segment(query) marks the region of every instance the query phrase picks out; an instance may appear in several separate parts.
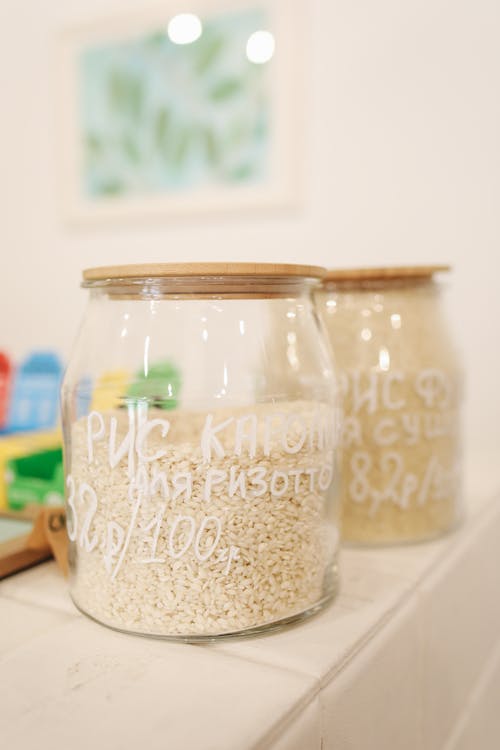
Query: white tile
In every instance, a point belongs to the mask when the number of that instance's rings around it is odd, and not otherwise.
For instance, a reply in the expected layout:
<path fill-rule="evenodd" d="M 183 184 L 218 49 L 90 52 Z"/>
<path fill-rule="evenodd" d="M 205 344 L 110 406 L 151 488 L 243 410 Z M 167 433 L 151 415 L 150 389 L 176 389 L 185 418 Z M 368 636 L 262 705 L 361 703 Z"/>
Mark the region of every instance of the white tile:
<path fill-rule="evenodd" d="M 54 561 L 50 561 L 9 577 L 0 582 L 0 595 L 20 601 L 54 609 L 73 615 L 78 613 L 69 596 L 67 582 Z"/>
<path fill-rule="evenodd" d="M 455 532 L 435 541 L 402 547 L 343 549 L 340 562 L 341 590 L 339 597 L 329 609 L 310 620 L 284 632 L 257 639 L 224 643 L 217 647 L 224 652 L 300 671 L 327 681 L 349 656 L 366 644 L 428 577 L 445 565 L 448 559 L 453 559 L 475 534 L 475 529 L 483 527 L 489 517 L 499 515 L 500 503 L 492 500 L 488 503 L 472 503 L 467 523 Z"/>
<path fill-rule="evenodd" d="M 396 562 L 390 567 L 386 562 L 387 556 L 379 556 L 377 551 L 372 550 L 369 554 L 358 555 L 358 551 L 348 550 L 343 553 L 341 563 L 342 582 L 340 596 L 326 611 L 308 621 L 279 633 L 258 639 L 222 643 L 216 647 L 227 653 L 296 670 L 315 677 L 321 681 L 328 680 L 350 655 L 360 649 L 390 618 L 415 587 L 415 582 L 407 571 L 399 571 Z"/>
<path fill-rule="evenodd" d="M 497 591 L 500 566 L 500 503 L 474 503 L 468 523 L 456 534 L 426 545 L 378 550 L 345 550 L 342 561 L 342 590 L 333 607 L 307 622 L 275 635 L 207 647 L 178 645 L 119 635 L 78 616 L 67 598 L 66 583 L 52 564 L 40 566 L 0 583 L 0 645 L 3 651 L 2 680 L 11 687 L 0 703 L 0 737 L 17 750 L 35 746 L 41 750 L 71 743 L 73 750 L 91 746 L 129 750 L 142 744 L 153 750 L 160 748 L 306 750 L 318 748 L 317 693 L 321 683 L 325 725 L 324 748 L 345 749 L 440 750 L 459 714 L 500 629 L 500 597 L 491 594 Z M 415 602 L 422 606 L 422 638 L 425 672 L 418 678 L 419 648 L 416 637 L 420 618 Z M 425 742 L 417 745 L 422 722 L 419 706 L 425 711 Z M 358 744 L 374 736 L 383 744 Z M 469 750 L 490 750 L 479 745 Z"/>
<path fill-rule="evenodd" d="M 58 628 L 68 622 L 68 618 L 65 614 L 50 610 L 46 610 L 11 600 L 0 596 L 0 659 L 6 657 L 12 650 L 29 642 L 40 635 L 56 632 Z M 2 685 L 6 684 L 2 673 Z M 3 703 L 0 700 L 0 711 Z"/>
<path fill-rule="evenodd" d="M 500 566 L 500 504 L 493 504 L 487 513 L 483 513 L 462 533 L 459 544 L 445 562 L 420 585 L 423 652 L 424 746 L 426 750 L 440 750 L 466 703 L 467 698 L 484 666 L 500 632 L 500 601 L 498 582 Z"/>
<path fill-rule="evenodd" d="M 488 663 L 463 711 L 455 730 L 446 745 L 445 750 L 498 750 L 500 744 L 500 640 L 493 655 L 488 659 Z"/>
<path fill-rule="evenodd" d="M 329 685 L 325 686 L 320 695 L 323 714 L 323 750 L 421 750 L 420 738 L 421 718 L 420 675 L 421 668 L 419 644 L 418 612 L 415 602 L 406 604 L 387 627 L 373 639 L 369 649 L 358 654 Z"/>
<path fill-rule="evenodd" d="M 259 746 L 258 750 L 322 750 L 321 722 L 321 710 L 319 698 L 317 697 L 311 701 L 291 723 L 285 728 L 278 727 L 279 735 L 276 741 Z"/>
<path fill-rule="evenodd" d="M 375 571 L 381 571 L 401 577 L 413 582 L 423 575 L 444 554 L 449 545 L 450 536 L 442 539 L 411 545 L 375 548 L 355 548 L 351 547 L 344 550 L 343 559 L 348 566 L 373 570 L 375 560 Z"/>
<path fill-rule="evenodd" d="M 313 696 L 316 687 L 314 681 L 288 671 L 225 656 L 209 647 L 174 644 L 118 634 L 81 617 L 72 619 L 54 635 L 47 634 L 18 649 L 2 663 L 2 679 L 9 687 L 0 707 L 2 745 L 24 750 L 30 747 L 47 748 L 68 746 L 75 750 L 87 750 L 91 747 L 121 750 L 180 748 L 203 750 L 244 750 L 255 747 L 269 735 L 277 723 L 283 723 Z"/>
<path fill-rule="evenodd" d="M 477 505 L 482 505 L 500 492 L 500 464 L 498 458 L 498 446 L 495 446 L 494 450 L 487 452 L 483 450 L 479 452 L 470 446 L 471 450 L 468 451 L 464 467 L 464 479 L 465 497 L 473 499 Z"/>

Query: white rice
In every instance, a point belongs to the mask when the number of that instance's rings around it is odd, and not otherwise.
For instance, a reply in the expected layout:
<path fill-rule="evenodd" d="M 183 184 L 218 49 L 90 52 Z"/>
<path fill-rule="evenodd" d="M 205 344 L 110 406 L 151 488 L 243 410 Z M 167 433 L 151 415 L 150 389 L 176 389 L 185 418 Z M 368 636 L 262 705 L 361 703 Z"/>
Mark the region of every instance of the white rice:
<path fill-rule="evenodd" d="M 89 463 L 88 422 L 84 417 L 73 424 L 67 460 L 69 473 L 68 490 L 74 492 L 69 511 L 69 530 L 74 539 L 71 546 L 73 599 L 82 610 L 105 624 L 129 631 L 168 636 L 208 636 L 238 632 L 279 621 L 306 611 L 333 594 L 338 533 L 335 512 L 335 479 L 325 488 L 334 459 L 334 446 L 308 442 L 296 453 L 286 452 L 278 439 L 273 436 L 266 452 L 261 426 L 253 458 L 246 450 L 235 456 L 233 426 L 217 434 L 226 455 L 204 460 L 199 442 L 206 414 L 154 411 L 147 417 L 169 419 L 171 429 L 164 440 L 158 428 L 149 432 L 147 452 L 151 455 L 161 448 L 165 454 L 141 467 L 141 479 L 149 485 L 161 471 L 169 483 L 169 499 L 165 499 L 158 481 L 153 491 L 143 491 L 127 545 L 127 537 L 138 493 L 127 470 L 126 454 L 113 469 L 108 458 L 109 440 L 99 438 L 92 442 L 92 459 Z M 231 472 L 237 477 L 240 471 L 261 470 L 257 476 L 264 476 L 268 487 L 257 497 L 251 497 L 258 485 L 247 482 L 246 500 L 237 492 L 230 497 L 228 480 L 215 485 L 207 499 L 206 485 L 207 469 Z M 310 425 L 318 414 L 325 415 L 325 404 L 305 403 L 262 405 L 251 409 L 258 417 L 286 411 L 299 415 Z M 129 423 L 126 411 L 116 410 L 102 414 L 107 436 L 111 418 L 118 420 L 117 445 L 125 437 Z M 192 474 L 192 493 L 180 492 L 174 500 L 171 480 L 179 471 Z M 216 413 L 217 423 L 241 413 L 241 409 Z M 92 495 L 85 486 L 93 489 L 97 501 L 95 513 L 91 513 Z M 276 471 L 282 472 L 271 487 L 271 479 Z M 124 541 L 112 549 L 120 533 Z M 290 472 L 287 491 L 283 475 Z M 192 542 L 184 554 L 180 554 L 191 538 Z"/>
<path fill-rule="evenodd" d="M 339 285 L 337 289 L 319 291 L 316 298 L 318 309 L 329 334 L 339 372 L 344 398 L 344 430 L 341 466 L 342 480 L 342 535 L 348 541 L 368 543 L 394 543 L 432 538 L 453 527 L 460 515 L 461 481 L 460 403 L 462 386 L 459 363 L 440 305 L 440 293 L 436 284 L 413 282 Z"/>

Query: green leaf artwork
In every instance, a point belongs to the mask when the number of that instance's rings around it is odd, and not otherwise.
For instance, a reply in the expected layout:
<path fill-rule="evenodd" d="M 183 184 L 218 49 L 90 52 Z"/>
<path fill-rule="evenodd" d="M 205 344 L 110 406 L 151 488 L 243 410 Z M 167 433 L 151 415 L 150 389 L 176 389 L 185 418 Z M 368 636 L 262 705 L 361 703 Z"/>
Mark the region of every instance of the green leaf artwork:
<path fill-rule="evenodd" d="M 210 94 L 212 99 L 216 101 L 221 101 L 241 93 L 242 85 L 238 78 L 227 78 L 222 80 L 215 85 Z"/>
<path fill-rule="evenodd" d="M 267 179 L 270 156 L 270 69 L 272 62 L 257 65 L 248 60 L 245 50 L 248 39 L 257 30 L 270 27 L 266 11 L 256 6 L 202 19 L 202 35 L 190 44 L 175 44 L 169 38 L 165 29 L 152 28 L 145 34 L 88 46 L 81 52 L 79 60 L 80 94 L 80 133 L 83 149 L 82 183 L 85 194 L 90 198 L 171 193 L 210 186 L 252 184 Z"/>

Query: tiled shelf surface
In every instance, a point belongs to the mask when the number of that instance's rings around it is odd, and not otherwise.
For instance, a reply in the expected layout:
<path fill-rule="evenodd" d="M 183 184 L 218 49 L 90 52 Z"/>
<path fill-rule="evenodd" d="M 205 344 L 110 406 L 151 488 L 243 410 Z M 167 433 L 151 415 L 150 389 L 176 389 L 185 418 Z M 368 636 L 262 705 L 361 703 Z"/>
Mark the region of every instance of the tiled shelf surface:
<path fill-rule="evenodd" d="M 114 633 L 81 616 L 69 601 L 65 582 L 52 562 L 0 582 L 0 734 L 3 746 L 20 750 L 57 748 L 123 750 L 177 748 L 192 750 L 487 750 L 500 747 L 500 593 L 498 582 L 500 563 L 500 485 L 490 467 L 476 465 L 468 479 L 466 523 L 452 535 L 429 544 L 376 550 L 347 549 L 342 552 L 342 590 L 333 606 L 308 622 L 274 635 L 207 646 L 192 646 L 150 640 Z"/>

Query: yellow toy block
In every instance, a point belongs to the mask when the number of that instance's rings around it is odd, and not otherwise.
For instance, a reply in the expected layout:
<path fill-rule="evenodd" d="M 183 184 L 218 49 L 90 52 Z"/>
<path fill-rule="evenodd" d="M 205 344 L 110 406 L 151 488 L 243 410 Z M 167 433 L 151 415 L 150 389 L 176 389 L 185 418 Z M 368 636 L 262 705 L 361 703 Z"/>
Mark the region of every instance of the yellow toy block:
<path fill-rule="evenodd" d="M 130 380 L 130 373 L 124 370 L 116 370 L 103 373 L 96 384 L 93 393 L 91 405 L 91 410 L 100 411 L 100 412 L 110 410 L 119 406 L 124 395 L 128 384 Z"/>

